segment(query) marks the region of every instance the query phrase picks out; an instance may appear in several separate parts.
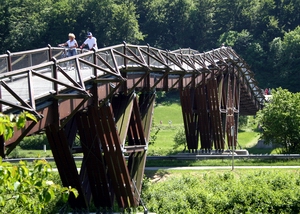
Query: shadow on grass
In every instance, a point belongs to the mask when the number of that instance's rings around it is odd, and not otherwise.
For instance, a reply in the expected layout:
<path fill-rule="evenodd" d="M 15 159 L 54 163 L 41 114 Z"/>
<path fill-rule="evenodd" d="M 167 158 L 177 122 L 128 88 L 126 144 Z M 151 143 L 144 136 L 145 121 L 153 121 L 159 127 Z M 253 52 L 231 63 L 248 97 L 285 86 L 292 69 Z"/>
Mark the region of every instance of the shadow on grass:
<path fill-rule="evenodd" d="M 167 170 L 159 169 L 157 170 L 145 170 L 145 173 L 144 173 L 146 177 L 152 180 L 157 179 L 159 180 L 160 179 L 164 177 L 165 176 L 170 174 Z"/>
<path fill-rule="evenodd" d="M 271 154 L 271 152 L 275 149 L 273 148 L 257 148 L 254 146 L 255 147 L 247 148 L 245 149 L 248 150 L 249 154 Z"/>

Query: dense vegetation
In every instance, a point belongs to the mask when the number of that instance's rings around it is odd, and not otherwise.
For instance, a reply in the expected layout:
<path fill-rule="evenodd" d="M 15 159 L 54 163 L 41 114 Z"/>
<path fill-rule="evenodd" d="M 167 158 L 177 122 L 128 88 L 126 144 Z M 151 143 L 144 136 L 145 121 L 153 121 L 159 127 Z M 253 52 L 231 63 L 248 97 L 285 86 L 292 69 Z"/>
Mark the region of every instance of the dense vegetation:
<path fill-rule="evenodd" d="M 300 198 L 300 181 L 299 172 L 295 171 L 281 170 L 245 170 L 234 172 L 197 172 L 183 173 L 183 175 L 169 176 L 167 171 L 161 171 L 156 174 L 166 177 L 163 181 L 154 183 L 149 182 L 145 182 L 142 196 L 149 211 L 159 213 L 182 213 L 186 214 L 199 213 L 284 213 L 298 213 L 300 209 L 299 196 Z"/>
<path fill-rule="evenodd" d="M 276 90 L 274 90 L 272 98 L 258 114 L 258 117 L 263 131 L 261 134 L 262 139 L 264 139 L 266 144 L 272 143 L 280 148 L 282 153 L 300 153 L 300 116 L 299 118 L 300 112 L 300 93 L 292 93 L 285 89 L 279 88 Z"/>
<path fill-rule="evenodd" d="M 127 0 L 123 1 L 117 0 L 22 0 L 3 0 L 0 5 L 0 54 L 7 50 L 14 51 L 43 47 L 49 44 L 54 46 L 66 40 L 69 32 L 74 32 L 79 43 L 84 42 L 86 31 L 92 31 L 97 38 L 100 47 L 116 44 L 126 41 L 130 43 L 144 44 L 148 43 L 152 46 L 170 50 L 182 47 L 190 47 L 201 51 L 205 51 L 219 46 L 223 43 L 228 46 L 232 46 L 251 66 L 261 87 L 269 87 L 274 88 L 281 86 L 294 92 L 300 90 L 300 86 L 297 82 L 300 74 L 296 65 L 300 62 L 300 26 L 300 0 L 182 0 Z"/>

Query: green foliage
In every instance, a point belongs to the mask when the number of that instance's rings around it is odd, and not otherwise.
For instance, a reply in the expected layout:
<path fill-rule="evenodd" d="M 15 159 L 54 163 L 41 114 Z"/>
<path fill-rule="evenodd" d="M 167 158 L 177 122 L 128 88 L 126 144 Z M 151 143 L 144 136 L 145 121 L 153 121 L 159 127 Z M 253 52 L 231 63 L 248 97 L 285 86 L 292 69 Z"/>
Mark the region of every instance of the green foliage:
<path fill-rule="evenodd" d="M 161 129 L 161 127 L 157 125 L 156 124 L 153 119 L 152 122 L 151 133 L 149 141 L 149 145 L 153 145 L 157 139 L 157 136 L 159 132 Z"/>
<path fill-rule="evenodd" d="M 300 153 L 300 116 L 300 93 L 292 93 L 285 89 L 279 88 L 271 91 L 273 95 L 270 102 L 266 104 L 264 108 L 258 113 L 259 121 L 262 126 L 263 131 L 261 137 L 268 144 L 272 143 L 278 145 L 282 148 L 282 152 L 287 153 Z"/>
<path fill-rule="evenodd" d="M 49 143 L 45 134 L 38 134 L 30 136 L 24 138 L 20 143 L 20 147 L 23 149 L 28 150 L 43 150 L 43 145 L 46 145 L 47 148 L 50 148 Z"/>
<path fill-rule="evenodd" d="M 174 137 L 174 143 L 175 141 L 174 149 L 176 149 L 181 146 L 184 146 L 184 152 L 186 149 L 186 138 L 185 129 L 182 127 L 178 128 L 178 129 Z"/>
<path fill-rule="evenodd" d="M 241 115 L 240 117 L 239 115 L 239 127 L 246 127 L 248 123 L 248 116 Z"/>
<path fill-rule="evenodd" d="M 58 184 L 54 183 L 55 179 L 54 173 L 51 170 L 51 166 L 46 161 L 42 160 L 36 161 L 34 164 L 33 169 L 29 168 L 26 162 L 21 161 L 16 165 L 12 165 L 9 163 L 5 163 L 0 158 L 0 208 L 2 213 L 51 213 L 51 210 L 48 210 L 48 205 L 54 202 L 61 195 L 65 203 L 71 193 L 77 197 L 78 193 L 76 189 L 69 187 L 62 187 Z"/>
<path fill-rule="evenodd" d="M 300 206 L 299 202 L 300 192 L 300 185 L 299 172 L 263 171 L 252 171 L 243 173 L 227 172 L 222 173 L 216 172 L 204 173 L 201 175 L 197 175 L 190 173 L 179 176 L 171 176 L 165 181 L 154 183 L 146 181 L 143 187 L 142 196 L 150 212 L 163 213 L 232 213 L 298 213 Z"/>
<path fill-rule="evenodd" d="M 14 128 L 20 129 L 24 127 L 26 124 L 26 120 L 29 119 L 34 121 L 37 122 L 37 119 L 31 114 L 27 112 L 22 112 L 21 114 L 17 115 L 5 115 L 1 113 L 0 114 L 0 137 L 2 134 L 5 140 L 6 140 L 12 137 L 14 132 Z"/>

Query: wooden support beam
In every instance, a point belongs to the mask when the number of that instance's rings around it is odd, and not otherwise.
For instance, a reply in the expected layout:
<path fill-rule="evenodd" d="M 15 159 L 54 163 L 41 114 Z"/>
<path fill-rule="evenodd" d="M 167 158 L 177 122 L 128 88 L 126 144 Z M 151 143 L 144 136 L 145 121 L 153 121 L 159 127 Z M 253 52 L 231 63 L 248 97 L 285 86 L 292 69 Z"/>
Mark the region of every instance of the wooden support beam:
<path fill-rule="evenodd" d="M 198 132 L 197 126 L 198 120 L 198 116 L 194 110 L 195 108 L 194 101 L 195 103 L 195 89 L 193 88 L 187 88 L 180 90 L 180 98 L 182 109 L 183 118 L 188 149 L 193 152 L 196 152 L 198 148 L 199 130 Z"/>
<path fill-rule="evenodd" d="M 90 123 L 94 125 L 97 130 L 97 134 L 99 138 L 101 143 L 101 147 L 104 153 L 104 158 L 108 167 L 108 172 L 111 179 L 115 194 L 119 207 L 124 208 L 131 207 L 135 207 L 139 204 L 134 197 L 134 189 L 129 173 L 123 153 L 119 136 L 117 131 L 116 126 L 114 119 L 113 110 L 111 105 L 104 105 L 97 110 L 94 108 L 89 108 L 93 117 L 89 117 Z"/>
<path fill-rule="evenodd" d="M 221 114 L 219 106 L 218 95 L 217 88 L 218 90 L 217 81 L 213 76 L 211 80 L 207 83 L 209 102 L 210 117 L 211 123 L 211 127 L 212 135 L 214 143 L 214 148 L 217 150 L 223 150 L 224 148 L 223 136 L 221 118 Z"/>
<path fill-rule="evenodd" d="M 202 84 L 197 87 L 196 90 L 195 98 L 196 102 L 198 116 L 199 118 L 198 122 L 199 132 L 200 130 L 201 149 L 206 151 L 212 149 L 211 140 L 212 140 L 211 136 L 210 127 L 211 126 L 209 116 L 209 112 L 208 103 L 207 98 L 208 100 L 207 93 L 207 88 L 205 79 L 204 79 Z M 203 72 L 202 76 L 206 75 Z"/>
<path fill-rule="evenodd" d="M 113 97 L 112 101 L 112 105 L 116 122 L 116 126 L 118 131 L 121 144 L 123 148 L 125 145 L 126 138 L 132 112 L 133 106 L 133 101 L 137 94 L 133 93 L 129 95 L 119 94 Z"/>
<path fill-rule="evenodd" d="M 82 164 L 82 168 L 86 168 L 87 173 L 92 195 L 93 195 L 93 200 L 95 207 L 100 208 L 113 208 L 114 196 L 113 190 L 111 187 L 111 180 L 108 175 L 107 166 L 105 162 L 104 155 L 101 148 L 100 140 L 98 136 L 97 130 L 95 129 L 94 125 L 90 123 L 90 118 L 95 116 L 91 114 L 91 110 L 87 112 L 81 112 L 77 114 L 76 119 L 78 126 L 79 133 L 84 156 Z"/>
<path fill-rule="evenodd" d="M 70 186 L 77 189 L 79 195 L 76 199 L 72 193 L 69 197 L 69 203 L 71 207 L 75 209 L 77 208 L 81 209 L 83 208 L 87 208 L 88 206 L 87 196 L 85 191 L 82 186 L 75 162 L 70 150 L 70 149 L 66 135 L 63 130 L 58 130 L 55 125 L 52 124 L 46 127 L 46 133 L 53 155 L 55 161 L 57 166 L 58 171 L 64 187 L 68 187 Z"/>

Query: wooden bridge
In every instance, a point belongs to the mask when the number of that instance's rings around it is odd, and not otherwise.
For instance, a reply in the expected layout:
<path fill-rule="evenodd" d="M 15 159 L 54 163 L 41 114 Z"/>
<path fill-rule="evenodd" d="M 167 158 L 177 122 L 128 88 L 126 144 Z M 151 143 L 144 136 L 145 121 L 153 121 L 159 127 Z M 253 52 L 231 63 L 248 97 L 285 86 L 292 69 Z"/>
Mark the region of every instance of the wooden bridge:
<path fill-rule="evenodd" d="M 51 47 L 15 53 L 0 54 L 0 77 L 1 89 L 0 110 L 4 113 L 18 113 L 22 111 L 31 112 L 38 118 L 38 122 L 29 121 L 24 129 L 15 131 L 14 137 L 8 141 L 0 140 L 0 153 L 2 157 L 8 155 L 25 136 L 42 131 L 46 133 L 63 185 L 75 187 L 79 193 L 79 198 L 69 197 L 69 205 L 76 209 L 86 209 L 92 202 L 99 209 L 111 209 L 116 201 L 120 208 L 137 207 L 140 202 L 140 195 L 152 120 L 156 91 L 179 90 L 188 149 L 192 152 L 213 149 L 222 152 L 225 148 L 227 142 L 229 149 L 237 146 L 238 115 L 254 115 L 263 105 L 264 95 L 258 87 L 248 66 L 230 47 L 223 47 L 202 53 L 189 49 L 182 49 L 174 51 L 166 51 L 148 46 L 128 45 L 127 43 L 82 53 L 72 57 L 60 59 L 64 49 Z M 80 172 L 78 173 L 73 156 L 76 153 L 84 153 Z M 80 147 L 74 144 L 75 138 L 80 138 Z M 124 159 L 128 154 L 128 162 Z"/>

